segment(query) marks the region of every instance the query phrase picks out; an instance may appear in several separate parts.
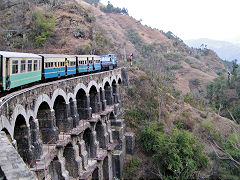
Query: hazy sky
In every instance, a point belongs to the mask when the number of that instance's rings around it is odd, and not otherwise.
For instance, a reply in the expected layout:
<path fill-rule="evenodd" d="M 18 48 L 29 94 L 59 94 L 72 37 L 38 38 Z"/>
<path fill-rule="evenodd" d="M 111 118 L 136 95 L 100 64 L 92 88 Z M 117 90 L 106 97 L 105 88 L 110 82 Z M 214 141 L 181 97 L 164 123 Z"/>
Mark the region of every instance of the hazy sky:
<path fill-rule="evenodd" d="M 240 0 L 109 0 L 114 6 L 123 7 L 127 8 L 131 16 L 138 20 L 142 19 L 142 24 L 146 24 L 154 28 L 163 29 L 161 30 L 167 31 L 169 30 L 179 37 L 184 40 L 200 38 L 207 38 L 219 40 L 223 40 L 232 39 L 240 35 Z M 101 0 L 102 3 L 107 4 L 107 0 Z"/>

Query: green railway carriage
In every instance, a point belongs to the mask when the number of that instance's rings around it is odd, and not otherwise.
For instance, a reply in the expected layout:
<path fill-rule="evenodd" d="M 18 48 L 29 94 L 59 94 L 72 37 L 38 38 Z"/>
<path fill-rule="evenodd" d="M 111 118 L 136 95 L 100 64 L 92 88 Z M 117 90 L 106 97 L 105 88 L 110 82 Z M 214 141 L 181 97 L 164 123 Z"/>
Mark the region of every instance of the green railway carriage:
<path fill-rule="evenodd" d="M 42 80 L 41 79 L 41 69 L 42 65 L 41 56 L 36 55 L 31 53 L 22 53 L 14 52 L 0 51 L 0 91 L 4 91 L 7 90 L 27 84 Z"/>

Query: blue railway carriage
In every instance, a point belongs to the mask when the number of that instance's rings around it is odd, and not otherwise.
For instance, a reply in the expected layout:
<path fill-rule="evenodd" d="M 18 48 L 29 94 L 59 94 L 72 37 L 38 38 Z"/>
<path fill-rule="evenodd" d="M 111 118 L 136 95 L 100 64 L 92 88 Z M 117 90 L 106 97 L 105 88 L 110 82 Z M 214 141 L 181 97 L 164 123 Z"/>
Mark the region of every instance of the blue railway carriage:
<path fill-rule="evenodd" d="M 99 56 L 101 57 L 101 66 L 104 71 L 104 69 L 111 70 L 116 67 L 117 67 L 117 59 L 115 55 L 113 54 L 106 54 L 108 55 L 103 55 Z"/>
<path fill-rule="evenodd" d="M 94 55 L 76 55 L 77 59 L 78 73 L 83 73 L 95 71 L 100 71 L 101 69 L 100 60 L 100 56 Z"/>
<path fill-rule="evenodd" d="M 42 57 L 43 71 L 42 73 L 43 79 L 54 78 L 59 78 L 65 76 L 73 75 L 76 74 L 76 57 L 72 55 L 54 54 L 41 54 Z"/>
<path fill-rule="evenodd" d="M 41 56 L 36 55 L 31 53 L 22 53 L 14 52 L 0 51 L 0 91 L 11 90 L 9 89 L 21 86 L 41 80 L 41 66 L 42 68 L 41 61 Z"/>

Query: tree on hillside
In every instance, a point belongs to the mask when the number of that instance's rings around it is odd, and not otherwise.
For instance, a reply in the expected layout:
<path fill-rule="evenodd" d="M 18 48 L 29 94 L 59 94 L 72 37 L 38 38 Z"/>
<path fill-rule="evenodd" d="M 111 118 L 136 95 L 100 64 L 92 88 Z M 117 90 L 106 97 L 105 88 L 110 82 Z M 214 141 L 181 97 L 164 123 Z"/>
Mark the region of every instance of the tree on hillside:
<path fill-rule="evenodd" d="M 239 69 L 238 71 L 239 65 L 237 64 L 237 60 L 236 59 L 231 63 L 233 63 L 232 66 L 232 72 L 231 73 L 236 80 L 238 73 Z"/>
<path fill-rule="evenodd" d="M 112 2 L 108 1 L 108 5 L 105 7 L 100 7 L 100 10 L 106 13 L 115 13 L 124 14 L 128 15 L 128 10 L 126 8 L 122 8 L 122 9 L 118 7 L 115 8 L 111 3 Z"/>

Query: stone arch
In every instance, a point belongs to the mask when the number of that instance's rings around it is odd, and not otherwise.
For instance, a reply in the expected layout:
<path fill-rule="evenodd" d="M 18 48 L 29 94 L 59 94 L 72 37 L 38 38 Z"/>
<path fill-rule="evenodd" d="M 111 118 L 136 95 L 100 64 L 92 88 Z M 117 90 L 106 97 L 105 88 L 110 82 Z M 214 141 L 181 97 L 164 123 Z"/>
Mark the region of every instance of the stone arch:
<path fill-rule="evenodd" d="M 88 88 L 82 83 L 80 83 L 75 87 L 74 92 L 74 96 L 76 99 L 77 94 L 81 88 L 88 96 Z"/>
<path fill-rule="evenodd" d="M 49 166 L 49 173 L 51 177 L 52 180 L 65 180 L 65 179 L 62 175 L 62 169 L 61 164 L 58 158 L 59 157 L 54 157 L 54 158 L 51 162 Z"/>
<path fill-rule="evenodd" d="M 97 140 L 99 143 L 99 147 L 101 148 L 105 148 L 106 146 L 106 139 L 104 135 L 105 132 L 104 127 L 101 121 L 98 121 L 96 124 L 95 128 L 97 139 Z"/>
<path fill-rule="evenodd" d="M 30 163 L 32 159 L 32 154 L 30 150 L 30 141 L 29 130 L 27 126 L 25 117 L 21 114 L 19 114 L 16 119 L 14 129 L 14 138 L 16 141 L 17 146 L 17 150 L 20 156 L 21 156 L 25 163 L 30 164 Z"/>
<path fill-rule="evenodd" d="M 42 154 L 42 142 L 40 138 L 38 123 L 39 122 L 35 121 L 33 117 L 31 115 L 29 119 L 30 129 L 30 136 L 31 136 L 30 140 L 31 148 L 34 159 L 39 159 Z"/>
<path fill-rule="evenodd" d="M 36 118 L 37 118 L 37 114 L 40 106 L 43 102 L 47 103 L 50 109 L 52 109 L 51 100 L 48 96 L 49 95 L 43 94 L 41 95 L 37 98 L 37 99 L 34 111 L 35 117 Z"/>
<path fill-rule="evenodd" d="M 72 178 L 77 178 L 78 176 L 78 164 L 76 160 L 75 161 L 75 156 L 76 152 L 75 152 L 72 144 L 70 143 L 64 148 L 63 155 L 65 158 L 65 167 L 68 172 L 69 172 L 69 176 L 74 177 Z"/>
<path fill-rule="evenodd" d="M 28 119 L 27 114 L 23 106 L 19 104 L 17 104 L 14 109 L 12 117 L 13 121 L 13 124 L 15 124 L 16 120 L 19 115 L 22 115 L 24 118 L 27 126 L 29 126 L 29 122 Z"/>
<path fill-rule="evenodd" d="M 117 79 L 115 75 L 111 77 L 111 85 L 113 81 L 117 81 L 115 80 Z"/>
<path fill-rule="evenodd" d="M 98 103 L 99 103 L 98 100 L 99 100 L 98 97 L 98 91 L 96 86 L 94 85 L 92 85 L 89 91 L 90 101 L 90 106 L 92 109 L 92 113 L 96 113 L 99 112 Z"/>
<path fill-rule="evenodd" d="M 55 120 L 54 111 L 51 110 L 49 105 L 50 104 L 45 101 L 43 101 L 39 106 L 37 113 L 37 117 L 39 124 L 39 126 L 40 136 L 44 144 L 51 142 L 52 143 L 56 142 L 58 134 L 58 130 L 56 127 Z"/>
<path fill-rule="evenodd" d="M 58 88 L 59 89 L 56 89 L 53 93 L 51 102 L 52 106 L 53 106 L 55 102 L 57 97 L 62 96 L 63 97 L 65 102 L 68 103 L 67 95 L 63 90 Z"/>
<path fill-rule="evenodd" d="M 66 104 L 66 97 L 65 99 L 62 95 L 58 95 L 55 99 L 54 103 L 53 108 L 55 112 L 56 126 L 57 126 L 59 131 L 62 132 L 67 132 L 71 130 L 73 126 L 72 117 L 68 117 L 69 112 L 67 111 L 70 111 L 70 107 L 68 108 Z"/>
<path fill-rule="evenodd" d="M 79 90 L 76 95 L 77 105 L 77 109 L 79 116 L 80 121 L 82 119 L 88 119 L 91 115 L 91 113 L 89 109 L 90 104 L 89 99 L 89 97 L 87 95 L 85 90 L 83 89 L 79 89 Z"/>
<path fill-rule="evenodd" d="M 86 92 L 90 93 L 90 88 L 91 90 L 92 86 L 95 86 L 98 93 L 99 91 L 99 86 L 96 82 L 96 81 L 93 80 L 89 82 L 88 87 L 88 91 Z"/>
<path fill-rule="evenodd" d="M 122 84 L 122 80 L 120 76 L 119 78 L 118 76 L 117 81 L 119 85 Z"/>
<path fill-rule="evenodd" d="M 105 85 L 108 81 L 109 84 L 111 84 L 111 81 L 109 77 L 105 77 L 103 81 L 102 85 L 103 89 Z"/>
<path fill-rule="evenodd" d="M 108 105 L 112 105 L 113 103 L 112 90 L 110 85 L 109 82 L 106 82 L 104 85 L 105 96 L 106 100 L 106 104 Z"/>

